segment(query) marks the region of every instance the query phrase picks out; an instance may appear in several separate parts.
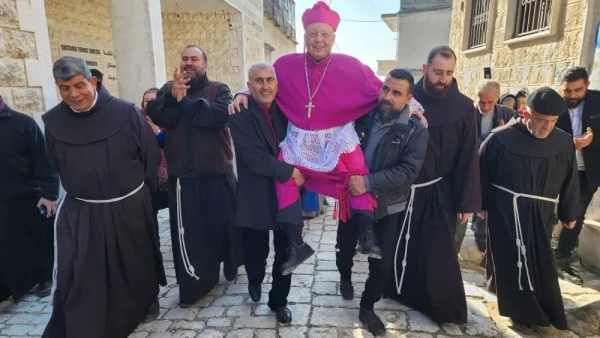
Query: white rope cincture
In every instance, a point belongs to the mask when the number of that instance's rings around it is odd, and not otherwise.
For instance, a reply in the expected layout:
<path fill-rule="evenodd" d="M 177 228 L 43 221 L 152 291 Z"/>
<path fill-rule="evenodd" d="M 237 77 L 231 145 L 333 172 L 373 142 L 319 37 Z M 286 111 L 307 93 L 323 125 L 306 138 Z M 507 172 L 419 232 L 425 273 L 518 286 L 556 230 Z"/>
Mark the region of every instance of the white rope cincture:
<path fill-rule="evenodd" d="M 436 179 L 428 182 L 417 184 L 411 185 L 411 189 L 405 215 L 402 225 L 400 234 L 397 243 L 394 258 L 394 264 L 395 278 L 397 290 L 398 295 L 400 295 L 406 270 L 407 262 L 407 257 L 408 245 L 410 237 L 410 224 L 412 219 L 413 207 L 416 189 L 419 188 L 429 186 L 441 181 L 444 177 L 440 177 Z M 407 231 L 405 237 L 406 241 L 404 249 L 404 254 L 402 262 L 402 271 L 401 276 L 399 281 L 398 279 L 397 262 L 398 252 L 403 233 L 406 226 L 407 226 Z"/>
<path fill-rule="evenodd" d="M 187 253 L 184 236 L 185 230 L 183 226 L 182 211 L 181 186 L 180 182 L 180 178 L 177 178 L 176 187 L 177 218 L 178 231 L 180 251 L 181 256 L 185 270 L 189 276 L 199 281 L 199 277 L 195 274 L 195 270 L 190 261 Z"/>
<path fill-rule="evenodd" d="M 60 201 L 55 215 L 54 224 L 54 252 L 53 275 L 53 280 L 51 294 L 51 305 L 54 301 L 54 296 L 57 285 L 58 260 L 57 239 L 57 225 L 60 212 L 64 202 L 66 199 L 67 195 L 66 193 Z M 75 197 L 75 199 L 84 202 L 94 204 L 105 204 L 117 202 L 125 199 L 135 194 L 142 189 L 145 183 L 143 181 L 138 187 L 129 193 L 123 196 L 111 199 L 101 200 L 96 200 L 79 198 Z"/>
<path fill-rule="evenodd" d="M 145 183 L 143 181 L 138 187 L 129 193 L 123 196 L 111 199 L 103 200 L 93 200 L 89 199 L 75 198 L 76 199 L 80 201 L 81 201 L 94 204 L 105 204 L 117 202 L 125 199 L 135 194 L 142 189 Z"/>
<path fill-rule="evenodd" d="M 54 303 L 54 297 L 55 291 L 57 287 L 58 254 L 57 245 L 57 226 L 59 215 L 65 199 L 66 197 L 66 193 L 60 201 L 59 201 L 53 224 L 54 230 L 53 228 L 54 238 L 54 259 L 53 263 L 52 284 L 50 302 L 52 306 Z"/>
<path fill-rule="evenodd" d="M 518 207 L 518 198 L 521 197 L 550 202 L 554 203 L 556 205 L 559 201 L 559 197 L 554 199 L 535 195 L 518 193 L 493 183 L 491 185 L 512 195 L 513 195 L 513 211 L 514 217 L 518 258 L 517 266 L 519 270 L 518 280 L 519 288 L 523 292 L 522 282 L 521 284 L 523 262 L 520 260 L 522 255 L 529 285 L 531 291 L 534 291 L 528 267 L 526 252 L 527 252 L 523 237 Z"/>

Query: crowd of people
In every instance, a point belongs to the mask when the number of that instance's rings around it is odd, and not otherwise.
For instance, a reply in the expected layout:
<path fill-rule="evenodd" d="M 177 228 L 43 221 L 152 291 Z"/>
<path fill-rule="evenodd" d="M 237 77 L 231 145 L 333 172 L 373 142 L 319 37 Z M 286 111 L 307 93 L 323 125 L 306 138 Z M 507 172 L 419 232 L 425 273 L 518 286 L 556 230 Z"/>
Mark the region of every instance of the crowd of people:
<path fill-rule="evenodd" d="M 548 87 L 502 94 L 498 81 L 482 80 L 475 101 L 462 94 L 455 78 L 456 54 L 447 46 L 435 46 L 426 58 L 421 79 L 416 81 L 408 70 L 394 69 L 382 81 L 355 57 L 331 53 L 340 17 L 321 0 L 303 14 L 305 53 L 284 55 L 272 65 L 261 61 L 249 67 L 247 87 L 233 95 L 226 84 L 208 79 L 208 54 L 198 45 L 185 46 L 171 82 L 144 92 L 140 110 L 132 103 L 113 97 L 101 83 L 102 73 L 89 69 L 84 59 L 66 56 L 54 62 L 53 75 L 63 101 L 43 115 L 45 134 L 30 116 L 12 110 L 0 99 L 0 213 L 0 301 L 11 297 L 16 302 L 37 284 L 39 297 L 51 296 L 53 313 L 42 337 L 126 337 L 141 323 L 159 316 L 158 288 L 166 283 L 158 232 L 158 211 L 168 207 L 175 272 L 181 307 L 193 306 L 217 285 L 221 271 L 228 281 L 234 281 L 242 264 L 248 273 L 248 294 L 255 303 L 261 299 L 272 231 L 275 251 L 268 305 L 282 325 L 293 321 L 287 302 L 294 269 L 315 253 L 302 236 L 304 191 L 334 198 L 338 225 L 336 256 L 342 298 L 353 299 L 352 262 L 356 253 L 368 255 L 369 274 L 360 303 L 359 319 L 374 336 L 386 331 L 373 306 L 384 296 L 428 315 L 434 322 L 464 324 L 467 320 L 467 304 L 457 255 L 468 220 L 472 220 L 478 246 L 484 252 L 488 289 L 497 295 L 500 314 L 509 318 L 522 330 L 548 325 L 568 330 L 558 277 L 580 284 L 581 278 L 569 262 L 589 204 L 600 183 L 600 142 L 592 136 L 600 126 L 600 93 L 589 89 L 587 70 L 576 66 L 565 71 L 558 92 Z M 554 224 L 563 224 L 557 249 L 550 246 Z M 59 181 L 66 193 L 59 199 Z"/>

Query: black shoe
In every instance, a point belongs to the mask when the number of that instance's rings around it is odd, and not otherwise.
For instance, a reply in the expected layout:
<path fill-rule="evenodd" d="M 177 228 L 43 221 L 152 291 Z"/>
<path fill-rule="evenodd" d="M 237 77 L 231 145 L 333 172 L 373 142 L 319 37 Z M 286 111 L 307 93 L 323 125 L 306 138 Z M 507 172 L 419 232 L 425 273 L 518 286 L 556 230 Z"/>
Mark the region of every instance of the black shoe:
<path fill-rule="evenodd" d="M 238 268 L 234 265 L 232 263 L 224 262 L 223 273 L 227 281 L 234 281 L 237 276 L 238 272 Z"/>
<path fill-rule="evenodd" d="M 148 310 L 145 318 L 143 322 L 144 323 L 150 322 L 158 318 L 160 311 L 159 302 L 157 298 L 153 303 Z"/>
<path fill-rule="evenodd" d="M 535 336 L 538 334 L 537 333 L 534 326 L 533 325 L 516 319 L 510 318 L 510 319 L 512 323 L 511 328 L 515 331 L 524 335 L 529 336 Z"/>
<path fill-rule="evenodd" d="M 359 319 L 366 327 L 369 332 L 375 336 L 384 335 L 386 332 L 385 326 L 379 317 L 375 313 L 373 310 L 363 309 L 365 308 L 360 308 L 359 313 Z"/>
<path fill-rule="evenodd" d="M 564 280 L 572 283 L 578 285 L 583 285 L 583 280 L 575 270 L 571 267 L 570 262 L 570 258 L 569 257 L 563 258 L 556 259 L 557 271 L 558 277 Z"/>
<path fill-rule="evenodd" d="M 38 287 L 36 294 L 36 296 L 40 298 L 44 298 L 50 295 L 51 294 L 52 286 L 52 281 L 48 281 L 48 282 L 41 283 Z"/>
<path fill-rule="evenodd" d="M 485 239 L 481 240 L 478 240 L 476 237 L 475 242 L 477 247 L 479 251 L 483 253 L 484 252 L 486 251 L 486 244 Z"/>
<path fill-rule="evenodd" d="M 376 237 L 372 229 L 365 229 L 360 237 L 360 253 L 367 255 L 371 258 L 378 259 L 382 259 L 382 254 L 381 250 L 378 245 Z"/>
<path fill-rule="evenodd" d="M 343 299 L 348 300 L 352 300 L 354 296 L 354 289 L 351 280 L 341 280 L 340 283 L 340 291 L 343 298 Z"/>
<path fill-rule="evenodd" d="M 287 275 L 291 274 L 296 267 L 301 264 L 314 254 L 314 250 L 306 243 L 299 245 L 293 244 L 289 245 L 287 252 L 287 259 L 282 265 L 281 270 L 283 275 Z"/>
<path fill-rule="evenodd" d="M 287 324 L 291 322 L 292 320 L 292 314 L 290 310 L 285 305 L 274 310 L 275 313 L 276 311 L 276 318 L 279 323 L 283 324 Z"/>
<path fill-rule="evenodd" d="M 260 284 L 256 285 L 249 284 L 248 286 L 248 290 L 250 297 L 251 298 L 253 302 L 259 302 L 261 298 L 262 293 L 262 289 Z"/>

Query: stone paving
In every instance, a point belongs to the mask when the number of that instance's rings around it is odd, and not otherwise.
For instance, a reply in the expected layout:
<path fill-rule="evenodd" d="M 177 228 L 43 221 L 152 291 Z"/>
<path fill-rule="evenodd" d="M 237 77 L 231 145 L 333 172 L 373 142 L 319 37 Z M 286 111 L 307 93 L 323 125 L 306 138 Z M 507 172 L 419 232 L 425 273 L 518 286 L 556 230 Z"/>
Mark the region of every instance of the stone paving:
<path fill-rule="evenodd" d="M 289 300 L 294 321 L 289 325 L 281 325 L 276 322 L 274 315 L 265 304 L 268 298 L 271 265 L 273 260 L 273 252 L 269 258 L 267 281 L 263 285 L 263 297 L 259 304 L 252 303 L 247 293 L 247 276 L 242 266 L 235 282 L 228 282 L 223 278 L 212 292 L 191 308 L 179 308 L 178 303 L 178 289 L 175 283 L 172 252 L 170 244 L 167 212 L 160 213 L 161 242 L 169 284 L 160 290 L 160 314 L 158 320 L 140 325 L 130 338 L 189 338 L 196 337 L 217 338 L 221 337 L 232 338 L 309 337 L 313 338 L 342 337 L 373 337 L 362 326 L 358 319 L 359 298 L 368 272 L 368 264 L 364 256 L 357 256 L 353 276 L 356 298 L 351 301 L 342 300 L 339 290 L 339 278 L 335 263 L 335 245 L 337 222 L 331 219 L 332 211 L 331 206 L 324 215 L 308 221 L 305 230 L 305 239 L 318 251 L 313 257 L 294 272 Z M 496 297 L 483 289 L 484 279 L 481 269 L 465 260 L 463 264 L 463 276 L 469 310 L 468 323 L 464 325 L 438 325 L 420 313 L 393 301 L 384 299 L 376 305 L 377 312 L 387 325 L 386 337 L 425 338 L 430 337 L 529 337 L 513 331 L 508 320 L 498 315 Z M 537 330 L 533 337 L 600 337 L 600 278 L 585 272 L 585 288 L 560 281 L 572 331 L 563 332 L 546 328 Z M 39 299 L 33 295 L 28 295 L 17 305 L 6 302 L 0 305 L 0 338 L 13 337 L 40 337 L 49 318 L 51 309 L 49 298 Z M 470 245 L 468 235 L 465 245 Z"/>

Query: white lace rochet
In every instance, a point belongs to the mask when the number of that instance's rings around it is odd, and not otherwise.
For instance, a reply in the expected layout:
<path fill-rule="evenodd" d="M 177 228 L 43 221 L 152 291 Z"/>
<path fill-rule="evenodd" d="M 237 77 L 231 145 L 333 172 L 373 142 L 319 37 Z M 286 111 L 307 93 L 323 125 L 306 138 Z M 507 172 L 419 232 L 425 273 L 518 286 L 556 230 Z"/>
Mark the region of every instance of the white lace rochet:
<path fill-rule="evenodd" d="M 360 143 L 358 136 L 354 128 L 354 121 L 342 126 L 316 131 L 303 130 L 290 123 L 288 125 L 287 134 L 284 140 L 280 145 L 284 161 L 289 164 L 306 168 L 319 172 L 328 172 L 332 170 L 337 166 L 340 155 L 353 152 Z"/>

